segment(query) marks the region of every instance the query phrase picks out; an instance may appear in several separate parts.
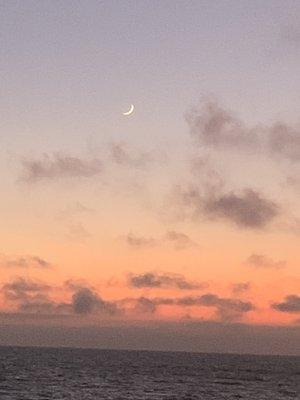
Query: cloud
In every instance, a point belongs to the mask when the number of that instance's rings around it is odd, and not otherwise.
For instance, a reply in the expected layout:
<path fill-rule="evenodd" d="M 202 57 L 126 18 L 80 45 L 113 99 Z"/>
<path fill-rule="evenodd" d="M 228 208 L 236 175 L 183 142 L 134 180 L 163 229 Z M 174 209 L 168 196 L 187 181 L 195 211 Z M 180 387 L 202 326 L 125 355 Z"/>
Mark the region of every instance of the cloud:
<path fill-rule="evenodd" d="M 123 237 L 126 243 L 130 246 L 137 249 L 151 247 L 157 245 L 157 240 L 151 237 L 149 237 L 137 236 L 131 233 L 129 233 L 129 234 Z"/>
<path fill-rule="evenodd" d="M 232 285 L 232 293 L 235 294 L 240 294 L 246 292 L 250 289 L 251 285 L 250 282 L 246 282 L 242 283 L 236 283 Z"/>
<path fill-rule="evenodd" d="M 134 248 L 139 249 L 151 247 L 164 244 L 164 243 L 168 244 L 172 244 L 176 250 L 182 250 L 186 248 L 193 247 L 197 245 L 189 236 L 184 233 L 180 232 L 172 231 L 168 231 L 164 236 L 158 239 L 152 237 L 138 236 L 131 233 L 127 234 L 128 235 L 122 237 L 128 245 Z"/>
<path fill-rule="evenodd" d="M 53 288 L 43 283 L 29 280 L 20 277 L 3 285 L 2 290 L 5 299 L 16 304 L 19 313 L 50 315 L 73 315 L 87 316 L 92 314 L 97 315 L 105 315 L 110 317 L 117 316 L 119 317 L 128 311 L 134 314 L 155 313 L 158 307 L 163 305 L 185 307 L 199 306 L 215 308 L 217 319 L 224 321 L 231 321 L 240 319 L 243 314 L 254 309 L 253 304 L 236 298 L 223 298 L 215 294 L 206 294 L 199 296 L 167 297 L 152 297 L 125 298 L 115 301 L 109 301 L 105 300 L 92 288 L 79 281 L 67 281 L 63 287 L 71 290 L 72 294 L 70 301 L 66 302 L 60 302 L 53 300 L 48 296 Z M 158 287 L 169 286 L 178 288 L 183 290 L 200 288 L 200 284 L 194 284 L 187 281 L 181 276 L 158 275 L 156 280 L 152 277 L 143 276 L 133 279 L 135 287 Z"/>
<path fill-rule="evenodd" d="M 19 277 L 3 285 L 2 290 L 5 299 L 13 302 L 17 304 L 17 308 L 20 313 L 51 315 L 53 314 L 70 313 L 71 309 L 69 304 L 65 303 L 57 303 L 49 298 L 49 293 L 52 289 L 49 285 L 39 282 L 30 280 L 20 277 Z"/>
<path fill-rule="evenodd" d="M 245 264 L 259 268 L 281 268 L 285 266 L 287 262 L 283 260 L 275 261 L 273 259 L 262 254 L 256 254 L 254 253 L 248 257 Z"/>
<path fill-rule="evenodd" d="M 230 322 L 238 320 L 246 313 L 255 309 L 254 305 L 250 302 L 234 298 L 222 298 L 215 294 L 208 293 L 201 296 L 166 297 L 159 297 L 151 298 L 145 297 L 134 299 L 124 299 L 124 303 L 134 304 L 133 310 L 137 310 L 135 307 L 144 307 L 147 312 L 153 313 L 157 311 L 157 307 L 166 305 L 168 306 L 191 307 L 210 307 L 215 308 L 217 319 L 226 322 Z M 142 305 L 139 305 L 140 301 Z"/>
<path fill-rule="evenodd" d="M 49 179 L 47 180 L 63 178 L 72 178 L 76 177 L 85 178 L 91 177 L 97 175 L 102 172 L 102 162 L 98 159 L 93 159 L 85 160 L 78 157 L 55 153 L 50 156 L 45 153 L 41 159 L 32 160 L 28 159 L 22 161 L 23 169 L 21 180 L 29 183 L 35 183 L 39 181 Z"/>
<path fill-rule="evenodd" d="M 155 302 L 145 297 L 141 297 L 137 299 L 136 299 L 133 311 L 139 314 L 145 314 L 143 313 L 151 314 L 155 313 L 157 308 Z"/>
<path fill-rule="evenodd" d="M 263 197 L 259 192 L 248 188 L 240 193 L 228 192 L 230 193 L 221 193 L 216 189 L 211 190 L 206 194 L 201 194 L 198 188 L 194 187 L 186 191 L 179 192 L 183 206 L 192 212 L 192 218 L 200 214 L 212 219 L 221 219 L 226 220 L 242 228 L 259 229 L 265 228 L 275 217 L 279 215 L 280 210 L 278 205 L 272 201 Z"/>
<path fill-rule="evenodd" d="M 28 280 L 20 277 L 3 285 L 2 289 L 5 299 L 16 303 L 20 312 L 29 313 L 56 314 L 64 313 L 68 314 L 87 315 L 94 313 L 106 314 L 111 316 L 121 312 L 115 303 L 103 300 L 92 288 L 85 286 L 83 281 L 66 281 L 64 287 L 73 292 L 70 302 L 57 302 L 49 298 L 49 292 L 53 289 L 44 283 Z"/>
<path fill-rule="evenodd" d="M 223 218 L 233 222 L 240 227 L 249 228 L 256 228 L 260 229 L 265 227 L 278 213 L 278 206 L 273 202 L 264 198 L 257 192 L 248 188 L 247 190 L 240 194 L 230 193 L 208 198 L 204 202 L 204 213 L 207 215 L 218 218 Z"/>
<path fill-rule="evenodd" d="M 66 303 L 57 303 L 46 298 L 44 299 L 34 299 L 28 302 L 27 302 L 20 304 L 19 309 L 22 313 L 30 314 L 34 314 L 51 315 L 58 314 L 56 315 L 62 314 L 67 315 L 65 314 L 70 314 L 71 308 L 70 309 L 70 304 Z"/>
<path fill-rule="evenodd" d="M 46 299 L 46 293 L 52 288 L 46 284 L 25 279 L 20 276 L 12 281 L 7 283 L 2 286 L 2 291 L 6 299 L 9 300 L 25 302 L 32 301 L 30 300 Z"/>
<path fill-rule="evenodd" d="M 151 272 L 142 274 L 136 275 L 129 275 L 128 280 L 129 285 L 135 288 L 174 288 L 182 290 L 192 290 L 202 288 L 205 286 L 202 284 L 187 281 L 185 277 L 181 275 L 177 274 L 159 274 Z"/>
<path fill-rule="evenodd" d="M 203 146 L 219 149 L 228 149 L 238 151 L 255 152 L 253 153 L 262 152 L 270 156 L 285 159 L 292 161 L 300 161 L 300 130 L 292 127 L 281 121 L 279 121 L 269 126 L 257 126 L 250 128 L 232 113 L 222 108 L 216 100 L 209 99 L 201 102 L 199 107 L 194 108 L 187 116 L 187 122 L 189 126 L 191 135 Z"/>
<path fill-rule="evenodd" d="M 300 296 L 294 295 L 289 295 L 285 297 L 284 301 L 280 303 L 276 303 L 272 304 L 272 308 L 279 311 L 283 312 L 292 313 L 300 313 Z"/>
<path fill-rule="evenodd" d="M 280 122 L 278 122 L 272 126 L 269 130 L 269 149 L 270 153 L 276 156 L 280 156 L 287 159 L 291 161 L 300 161 L 300 132 L 285 124 Z"/>
<path fill-rule="evenodd" d="M 187 248 L 196 246 L 196 243 L 187 235 L 181 232 L 172 231 L 168 231 L 165 236 L 165 240 L 168 242 L 172 243 L 175 249 L 177 250 L 181 250 Z"/>
<path fill-rule="evenodd" d="M 240 319 L 243 314 L 255 309 L 254 305 L 250 302 L 241 300 L 234 298 L 222 298 L 217 295 L 208 293 L 201 296 L 189 296 L 178 298 L 174 301 L 174 304 L 182 306 L 194 306 L 215 307 L 216 311 L 217 318 L 223 321 L 232 321 Z"/>
<path fill-rule="evenodd" d="M 9 268 L 29 268 L 33 267 L 35 268 L 46 269 L 51 267 L 51 263 L 40 257 L 36 256 L 25 256 L 14 258 L 9 258 L 3 255 L 0 259 L 0 265 Z"/>
<path fill-rule="evenodd" d="M 152 160 L 151 156 L 147 153 L 142 153 L 135 155 L 130 154 L 124 143 L 112 143 L 110 147 L 111 157 L 113 161 L 117 164 L 121 166 L 126 166 L 134 168 L 145 168 Z"/>
<path fill-rule="evenodd" d="M 208 99 L 208 101 L 203 101 L 198 108 L 193 108 L 186 119 L 190 128 L 190 133 L 202 144 L 210 147 L 221 148 L 231 148 L 231 147 L 252 149 L 257 147 L 258 141 L 256 134 L 253 132 L 249 132 L 248 130 L 240 120 L 231 113 L 225 110 L 219 105 L 217 101 Z"/>
<path fill-rule="evenodd" d="M 115 304 L 105 301 L 95 292 L 92 289 L 85 287 L 79 289 L 72 295 L 72 305 L 73 309 L 76 314 L 85 315 L 90 314 L 94 312 L 102 312 L 111 315 L 115 314 L 117 311 Z"/>

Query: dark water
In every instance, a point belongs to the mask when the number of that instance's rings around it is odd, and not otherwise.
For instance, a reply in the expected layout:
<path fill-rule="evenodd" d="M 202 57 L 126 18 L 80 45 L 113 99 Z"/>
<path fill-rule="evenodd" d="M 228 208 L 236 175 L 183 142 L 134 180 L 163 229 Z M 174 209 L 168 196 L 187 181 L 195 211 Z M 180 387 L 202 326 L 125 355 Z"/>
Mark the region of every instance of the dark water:
<path fill-rule="evenodd" d="M 187 400 L 198 399 L 208 400 L 213 399 L 242 399 L 261 400 L 300 399 L 300 357 L 276 357 L 175 353 L 66 349 L 26 348 L 0 348 L 0 400 L 68 399 L 77 400 L 102 399 L 183 399 Z"/>

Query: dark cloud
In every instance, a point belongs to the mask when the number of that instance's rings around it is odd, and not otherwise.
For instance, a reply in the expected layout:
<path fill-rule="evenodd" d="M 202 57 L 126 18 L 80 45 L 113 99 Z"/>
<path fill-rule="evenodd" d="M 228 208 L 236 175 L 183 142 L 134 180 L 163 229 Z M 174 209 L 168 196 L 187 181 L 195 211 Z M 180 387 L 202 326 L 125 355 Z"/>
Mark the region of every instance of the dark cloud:
<path fill-rule="evenodd" d="M 117 164 L 122 166 L 126 166 L 136 168 L 144 168 L 152 161 L 152 157 L 147 153 L 134 154 L 134 155 L 131 154 L 124 143 L 112 143 L 110 147 L 111 155 L 112 160 Z"/>
<path fill-rule="evenodd" d="M 79 289 L 72 295 L 72 305 L 73 309 L 76 314 L 86 315 L 90 314 L 94 312 L 101 312 L 106 313 L 110 315 L 116 314 L 117 310 L 116 305 L 113 303 L 105 301 L 95 292 L 92 289 L 85 287 Z"/>
<path fill-rule="evenodd" d="M 281 268 L 285 266 L 287 262 L 283 260 L 275 261 L 273 259 L 262 254 L 256 254 L 254 253 L 248 257 L 246 261 L 246 264 L 254 267 L 261 268 Z"/>
<path fill-rule="evenodd" d="M 190 290 L 202 288 L 205 285 L 197 283 L 188 281 L 184 276 L 175 274 L 160 274 L 152 272 L 142 274 L 136 275 L 130 275 L 128 278 L 128 282 L 130 286 L 137 288 L 174 288 L 182 290 Z"/>
<path fill-rule="evenodd" d="M 187 120 L 190 130 L 191 135 L 202 145 L 218 149 L 224 149 L 241 150 L 249 152 L 260 152 L 292 161 L 300 161 L 300 131 L 295 129 L 283 122 L 277 122 L 269 126 L 256 126 L 252 128 L 247 127 L 245 123 L 239 119 L 232 113 L 224 109 L 214 100 L 202 101 L 198 108 L 194 108 L 187 116 Z"/>
<path fill-rule="evenodd" d="M 276 156 L 285 158 L 291 161 L 300 161 L 300 132 L 285 124 L 280 122 L 275 124 L 269 128 L 269 140 L 268 144 L 270 153 Z"/>
<path fill-rule="evenodd" d="M 137 236 L 131 233 L 127 234 L 129 235 L 124 236 L 124 239 L 126 243 L 130 246 L 134 248 L 140 249 L 141 248 L 153 247 L 153 246 L 157 245 L 157 240 L 151 237 L 149 237 Z"/>
<path fill-rule="evenodd" d="M 138 249 L 157 246 L 158 245 L 166 244 L 170 244 L 177 250 L 182 250 L 186 248 L 197 246 L 197 244 L 187 235 L 185 233 L 173 231 L 168 231 L 164 236 L 158 239 L 152 237 L 138 236 L 131 233 L 127 234 L 126 236 L 122 237 L 128 245 L 134 248 Z"/>
<path fill-rule="evenodd" d="M 255 132 L 249 132 L 249 131 L 240 120 L 231 113 L 225 110 L 219 105 L 217 101 L 209 100 L 201 103 L 200 107 L 192 109 L 190 113 L 187 116 L 187 121 L 189 125 L 191 134 L 202 144 L 208 146 L 219 148 L 244 147 L 242 148 L 252 149 L 257 147 L 258 141 Z"/>
<path fill-rule="evenodd" d="M 143 297 L 142 304 L 153 313 L 156 311 L 158 306 L 169 305 L 169 306 L 192 307 L 197 307 L 201 306 L 214 308 L 216 312 L 216 316 L 218 320 L 229 322 L 238 320 L 246 313 L 255 309 L 254 305 L 250 302 L 234 298 L 222 298 L 217 295 L 208 293 L 201 296 L 197 296 L 171 297 L 163 297 L 149 298 Z M 127 299 L 130 303 L 138 304 L 141 298 L 136 299 Z"/>
<path fill-rule="evenodd" d="M 238 320 L 243 314 L 255 309 L 254 305 L 250 302 L 243 301 L 238 299 L 226 298 L 222 298 L 216 295 L 212 294 L 207 294 L 200 297 L 200 304 L 204 306 L 211 307 L 215 307 L 217 311 L 217 314 L 220 319 L 224 321 L 229 321 Z"/>
<path fill-rule="evenodd" d="M 14 258 L 9 258 L 5 256 L 1 256 L 2 260 L 0 260 L 1 265 L 8 268 L 29 268 L 33 267 L 42 269 L 46 269 L 51 267 L 51 263 L 40 257 L 36 256 L 25 256 Z"/>
<path fill-rule="evenodd" d="M 33 281 L 25 279 L 20 276 L 12 281 L 7 283 L 2 286 L 2 291 L 6 299 L 10 300 L 23 302 L 27 302 L 35 300 L 43 300 L 47 299 L 46 293 L 51 289 L 51 287 L 43 283 Z"/>
<path fill-rule="evenodd" d="M 196 246 L 196 243 L 187 235 L 185 233 L 173 231 L 168 231 L 165 236 L 166 241 L 171 243 L 176 248 L 174 249 L 181 250 L 187 248 Z"/>
<path fill-rule="evenodd" d="M 248 302 L 233 298 L 222 298 L 217 295 L 208 293 L 201 296 L 189 296 L 178 298 L 174 300 L 174 304 L 181 306 L 194 306 L 215 307 L 216 311 L 217 318 L 223 321 L 231 321 L 240 319 L 243 314 L 248 312 L 254 310 L 254 305 L 250 302 Z"/>
<path fill-rule="evenodd" d="M 50 314 L 63 312 L 67 312 L 67 305 L 53 302 L 53 301 L 49 299 L 49 292 L 51 291 L 51 287 L 43 283 L 29 280 L 20 277 L 3 285 L 2 290 L 5 299 L 13 302 L 17 304 L 18 311 L 22 313 L 39 314 Z"/>
<path fill-rule="evenodd" d="M 278 206 L 273 202 L 264 198 L 256 191 L 249 189 L 240 194 L 231 193 L 209 198 L 204 201 L 204 213 L 210 216 L 218 218 L 223 218 L 233 222 L 240 227 L 249 228 L 264 228 L 278 213 Z"/>
<path fill-rule="evenodd" d="M 117 307 L 115 303 L 103 300 L 92 288 L 85 286 L 83 282 L 79 281 L 67 281 L 64 286 L 73 292 L 71 300 L 69 303 L 62 303 L 53 301 L 49 297 L 49 293 L 52 288 L 45 284 L 29 280 L 19 277 L 11 282 L 4 284 L 2 289 L 5 299 L 16 303 L 20 312 L 28 313 L 57 314 L 63 313 L 70 314 L 86 315 L 96 313 L 111 315 L 114 315 L 121 311 Z"/>
<path fill-rule="evenodd" d="M 289 295 L 285 297 L 284 301 L 280 303 L 276 303 L 272 304 L 272 307 L 277 310 L 282 312 L 293 313 L 300 313 L 300 296 L 296 295 Z"/>
<path fill-rule="evenodd" d="M 50 156 L 45 153 L 41 159 L 32 160 L 28 159 L 22 161 L 23 167 L 23 173 L 20 180 L 27 182 L 32 183 L 47 179 L 68 178 L 80 177 L 85 178 L 97 175 L 102 172 L 102 162 L 98 159 L 91 159 L 85 160 L 77 157 L 56 153 Z"/>
<path fill-rule="evenodd" d="M 199 189 L 195 187 L 185 191 L 181 191 L 180 195 L 183 206 L 191 211 L 192 217 L 196 215 L 203 215 L 212 219 L 223 219 L 233 223 L 241 228 L 262 229 L 266 227 L 280 213 L 279 206 L 271 200 L 265 198 L 258 192 L 248 188 L 240 193 L 229 192 L 224 194 L 214 189 L 206 194 L 200 193 Z"/>
<path fill-rule="evenodd" d="M 65 315 L 70 314 L 71 310 L 70 304 L 66 303 L 57 303 L 48 299 L 47 297 L 43 299 L 32 299 L 29 301 L 20 304 L 19 309 L 22 313 L 29 314 L 40 314 L 45 316 L 48 315 L 58 315 L 63 314 Z"/>
<path fill-rule="evenodd" d="M 235 294 L 240 294 L 246 292 L 250 289 L 251 285 L 250 282 L 245 282 L 241 283 L 236 283 L 232 285 L 232 293 Z"/>
<path fill-rule="evenodd" d="M 149 313 L 152 314 L 156 312 L 157 307 L 154 301 L 145 297 L 141 297 L 137 299 L 136 299 L 133 311 L 139 314 Z"/>

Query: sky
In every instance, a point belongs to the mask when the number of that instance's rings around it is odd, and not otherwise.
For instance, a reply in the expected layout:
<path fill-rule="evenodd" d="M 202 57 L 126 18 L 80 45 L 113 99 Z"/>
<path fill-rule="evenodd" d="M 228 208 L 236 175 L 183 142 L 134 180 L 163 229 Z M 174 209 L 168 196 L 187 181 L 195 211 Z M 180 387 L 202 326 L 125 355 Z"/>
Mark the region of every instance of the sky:
<path fill-rule="evenodd" d="M 0 344 L 70 346 L 286 354 L 300 354 L 300 203 L 300 121 L 299 117 L 300 69 L 300 3 L 296 1 L 120 1 L 10 1 L 0 1 L 1 134 L 0 139 L 1 214 L 0 239 Z M 132 115 L 123 116 L 132 104 L 136 107 Z"/>

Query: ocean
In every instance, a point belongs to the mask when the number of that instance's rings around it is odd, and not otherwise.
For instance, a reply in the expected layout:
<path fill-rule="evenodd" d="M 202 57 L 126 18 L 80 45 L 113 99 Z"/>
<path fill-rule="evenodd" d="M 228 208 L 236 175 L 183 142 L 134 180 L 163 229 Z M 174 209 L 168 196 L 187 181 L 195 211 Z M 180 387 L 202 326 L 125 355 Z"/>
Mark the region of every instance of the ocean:
<path fill-rule="evenodd" d="M 209 354 L 170 352 L 128 351 L 60 348 L 34 348 L 0 347 L 0 400 L 44 400 L 49 399 L 90 400 L 101 399 L 114 400 L 145 399 L 192 400 L 196 399 L 207 400 L 237 399 L 254 400 L 273 400 L 300 399 L 300 357 Z"/>

